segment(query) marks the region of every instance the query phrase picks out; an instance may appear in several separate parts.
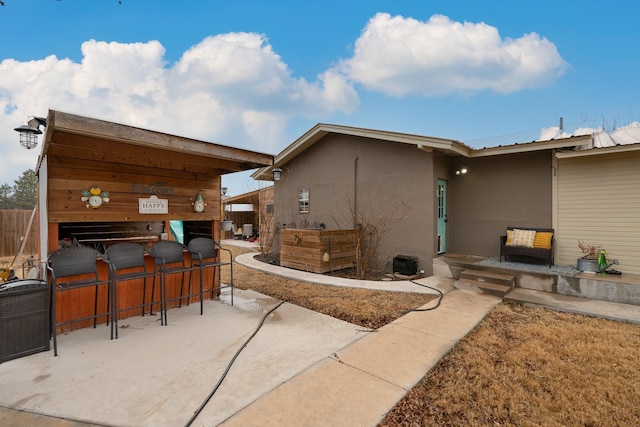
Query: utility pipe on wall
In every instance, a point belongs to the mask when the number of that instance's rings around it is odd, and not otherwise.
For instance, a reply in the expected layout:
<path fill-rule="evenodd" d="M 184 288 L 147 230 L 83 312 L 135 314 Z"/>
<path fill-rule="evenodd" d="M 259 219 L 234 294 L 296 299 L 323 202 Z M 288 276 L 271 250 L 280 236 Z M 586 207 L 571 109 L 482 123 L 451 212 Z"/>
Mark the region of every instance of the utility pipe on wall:
<path fill-rule="evenodd" d="M 356 156 L 354 160 L 354 203 L 353 201 L 354 206 L 353 223 L 353 229 L 356 229 L 358 220 L 357 202 L 358 192 L 357 193 L 358 188 L 357 184 L 358 184 L 357 180 L 358 160 L 358 156 Z"/>

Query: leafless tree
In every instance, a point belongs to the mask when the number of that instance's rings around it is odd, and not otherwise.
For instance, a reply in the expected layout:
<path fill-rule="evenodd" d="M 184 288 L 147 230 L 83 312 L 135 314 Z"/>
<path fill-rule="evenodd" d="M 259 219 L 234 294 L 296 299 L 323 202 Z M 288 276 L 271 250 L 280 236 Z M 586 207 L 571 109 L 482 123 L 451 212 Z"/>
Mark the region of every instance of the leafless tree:
<path fill-rule="evenodd" d="M 347 201 L 347 214 L 352 224 L 356 224 L 357 235 L 356 250 L 356 274 L 359 279 L 365 278 L 368 273 L 379 270 L 380 260 L 387 258 L 392 254 L 379 254 L 381 243 L 386 235 L 391 231 L 397 228 L 402 228 L 411 211 L 411 207 L 403 202 L 392 204 L 372 192 L 358 194 L 357 204 L 353 202 L 354 198 L 345 189 L 344 196 Z M 333 217 L 337 225 L 344 224 L 344 220 L 340 221 Z"/>

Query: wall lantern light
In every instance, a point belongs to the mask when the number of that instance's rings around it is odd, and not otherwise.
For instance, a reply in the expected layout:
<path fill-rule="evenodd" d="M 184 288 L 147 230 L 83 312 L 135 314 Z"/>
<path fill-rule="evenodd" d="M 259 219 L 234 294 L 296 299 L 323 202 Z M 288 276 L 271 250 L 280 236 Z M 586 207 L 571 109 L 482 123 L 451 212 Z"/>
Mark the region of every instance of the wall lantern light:
<path fill-rule="evenodd" d="M 40 130 L 40 126 L 47 127 L 47 119 L 40 117 L 34 117 L 28 121 L 26 125 L 23 125 L 14 129 L 15 131 L 19 132 L 20 136 L 20 145 L 27 149 L 32 149 L 36 147 L 38 142 L 38 135 L 42 134 L 42 131 Z"/>
<path fill-rule="evenodd" d="M 455 171 L 455 174 L 458 175 L 466 175 L 468 173 L 468 169 L 466 167 L 462 167 L 462 168 Z"/>
<path fill-rule="evenodd" d="M 275 168 L 272 170 L 273 174 L 274 181 L 279 181 L 281 178 L 282 169 L 278 168 Z"/>
<path fill-rule="evenodd" d="M 221 193 L 223 196 L 227 194 L 228 188 L 226 187 L 221 187 Z"/>

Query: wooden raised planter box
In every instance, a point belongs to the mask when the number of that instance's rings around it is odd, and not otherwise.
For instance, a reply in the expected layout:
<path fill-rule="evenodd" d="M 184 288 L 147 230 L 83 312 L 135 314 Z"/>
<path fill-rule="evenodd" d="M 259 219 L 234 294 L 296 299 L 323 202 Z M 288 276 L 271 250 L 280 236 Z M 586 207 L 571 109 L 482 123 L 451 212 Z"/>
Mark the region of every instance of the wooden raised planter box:
<path fill-rule="evenodd" d="M 280 234 L 281 241 L 280 258 L 280 265 L 286 267 L 320 274 L 336 270 L 355 267 L 356 257 L 357 229 L 337 230 L 311 229 L 281 229 Z M 329 254 L 327 260 L 325 254 Z"/>

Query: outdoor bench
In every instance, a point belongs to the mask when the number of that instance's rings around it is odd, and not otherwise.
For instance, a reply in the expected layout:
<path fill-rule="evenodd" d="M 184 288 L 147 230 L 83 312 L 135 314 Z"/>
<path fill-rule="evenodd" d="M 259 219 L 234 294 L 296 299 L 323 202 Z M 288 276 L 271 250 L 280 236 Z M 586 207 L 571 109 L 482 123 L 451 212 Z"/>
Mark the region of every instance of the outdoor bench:
<path fill-rule="evenodd" d="M 505 261 L 508 256 L 520 256 L 534 258 L 543 260 L 547 262 L 549 266 L 553 265 L 553 238 L 554 230 L 545 228 L 513 227 L 507 227 L 507 235 L 500 236 L 500 261 L 502 262 L 504 256 Z"/>

